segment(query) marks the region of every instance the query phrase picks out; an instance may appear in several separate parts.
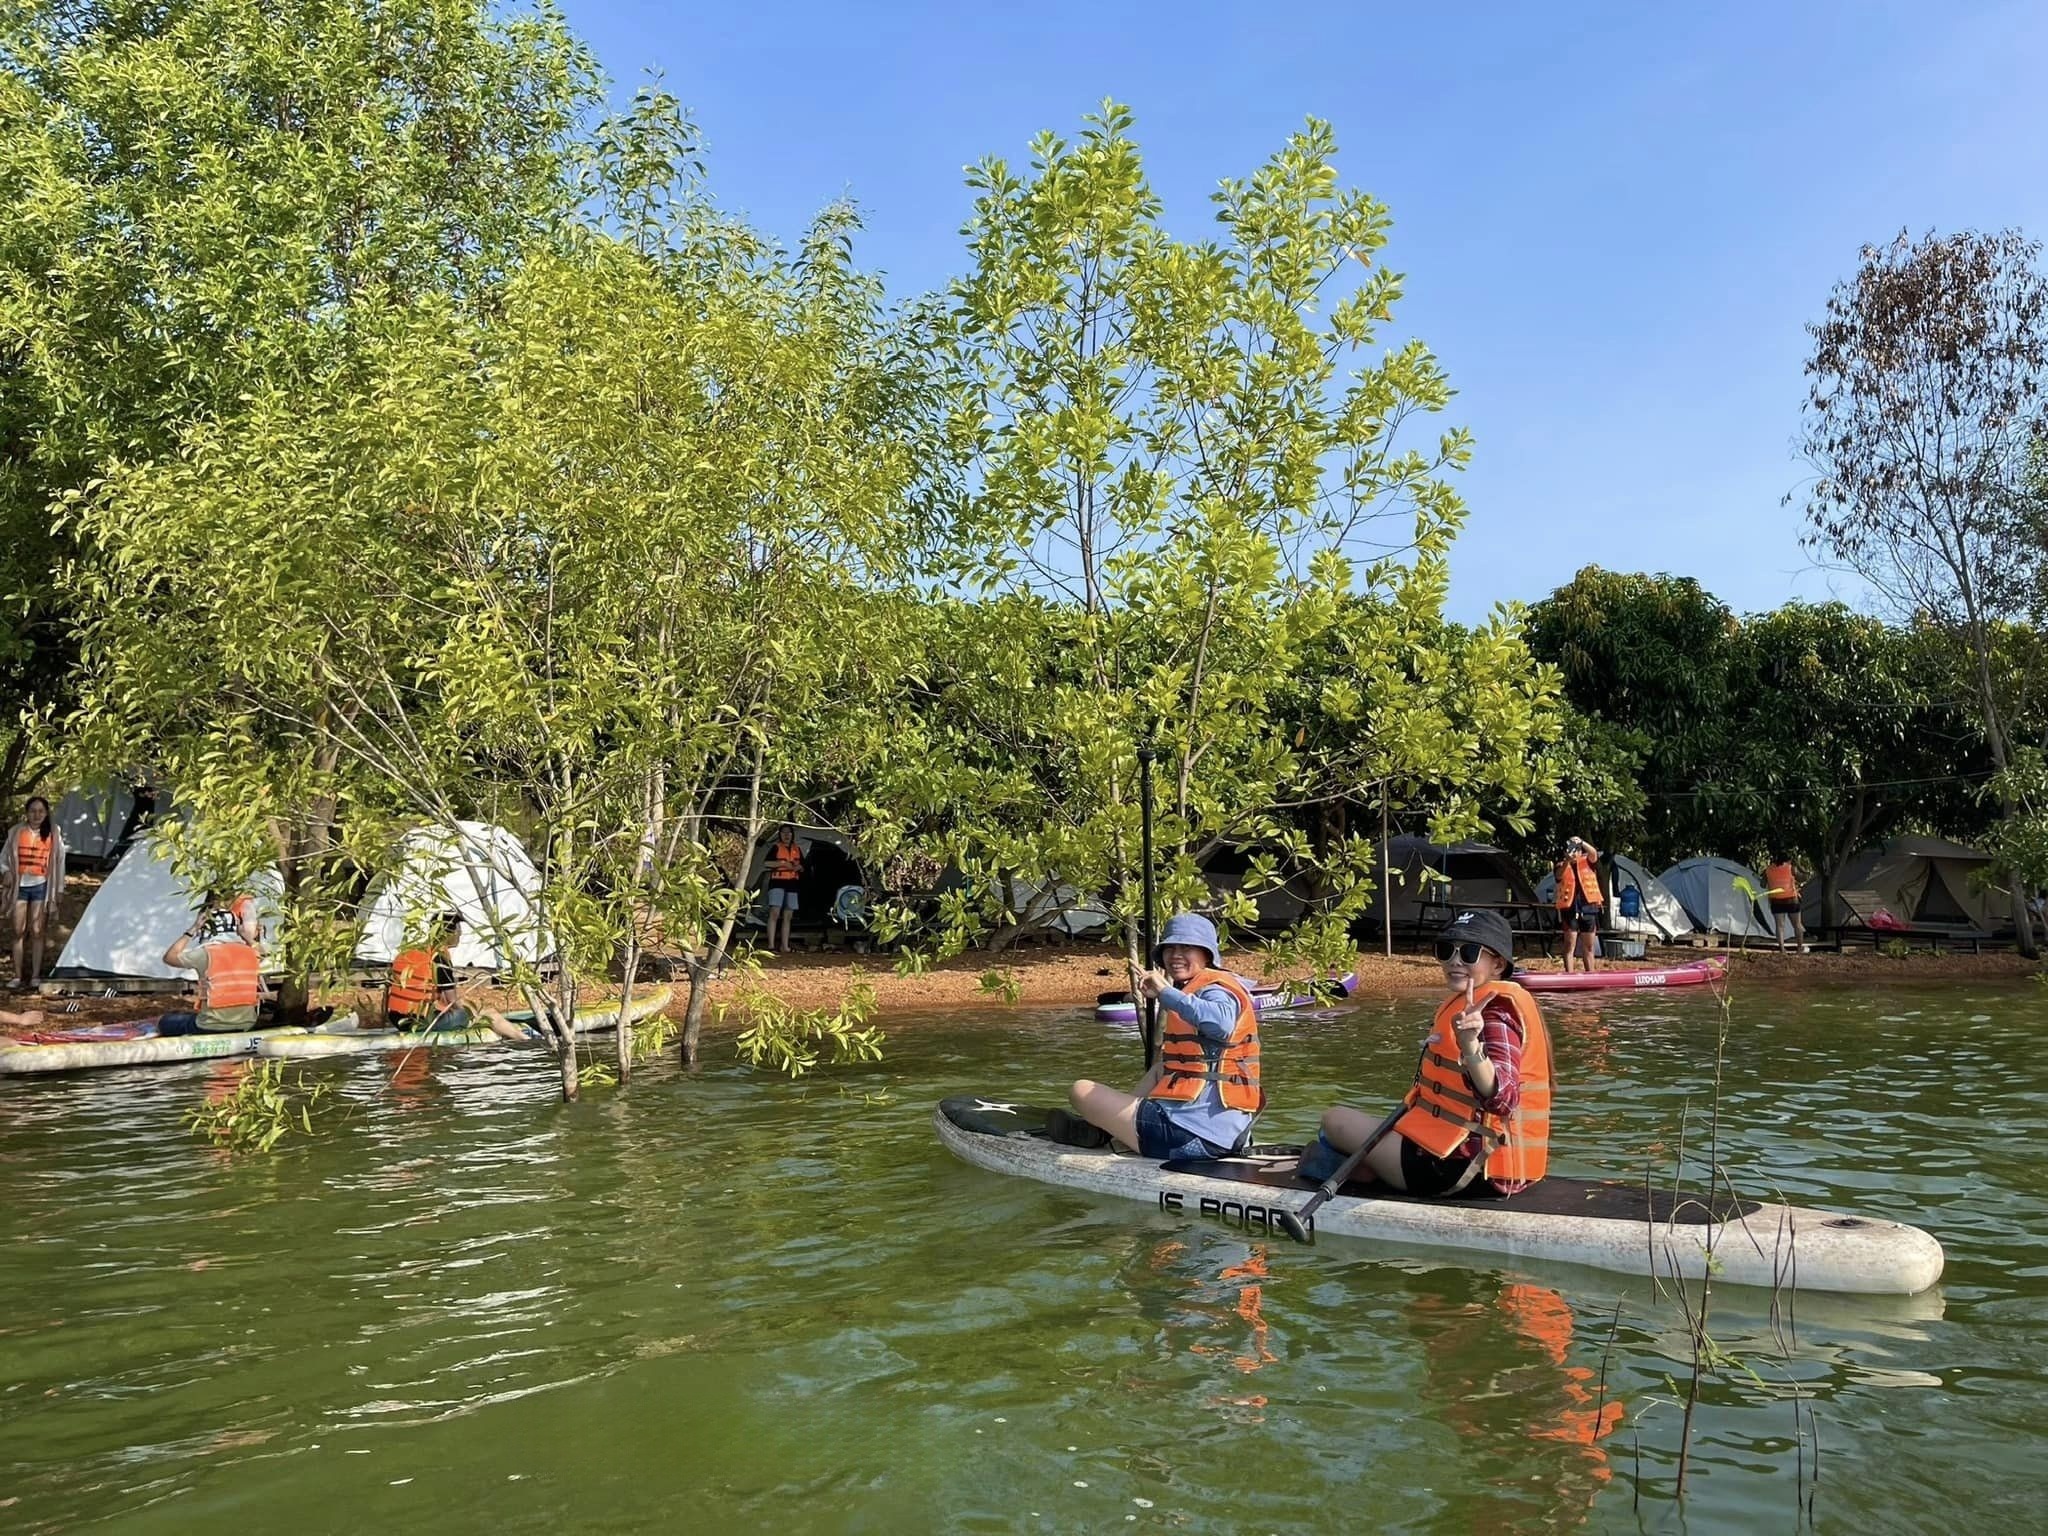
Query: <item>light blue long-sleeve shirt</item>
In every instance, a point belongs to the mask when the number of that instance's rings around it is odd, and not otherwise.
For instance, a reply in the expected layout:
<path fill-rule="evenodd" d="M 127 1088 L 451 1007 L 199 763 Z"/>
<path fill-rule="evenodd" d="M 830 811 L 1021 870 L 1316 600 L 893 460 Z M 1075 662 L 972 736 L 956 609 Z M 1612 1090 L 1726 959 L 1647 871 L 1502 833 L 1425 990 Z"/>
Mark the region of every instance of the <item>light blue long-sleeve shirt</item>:
<path fill-rule="evenodd" d="M 1236 1029 L 1239 1001 L 1223 987 L 1212 985 L 1192 994 L 1170 986 L 1161 991 L 1158 1003 L 1192 1025 L 1200 1036 L 1212 1068 Z M 1220 1083 L 1206 1083 L 1199 1098 L 1186 1104 L 1170 1103 L 1162 1105 L 1175 1125 L 1200 1137 L 1218 1149 L 1233 1149 L 1245 1134 L 1253 1118 L 1249 1112 L 1224 1107 Z"/>

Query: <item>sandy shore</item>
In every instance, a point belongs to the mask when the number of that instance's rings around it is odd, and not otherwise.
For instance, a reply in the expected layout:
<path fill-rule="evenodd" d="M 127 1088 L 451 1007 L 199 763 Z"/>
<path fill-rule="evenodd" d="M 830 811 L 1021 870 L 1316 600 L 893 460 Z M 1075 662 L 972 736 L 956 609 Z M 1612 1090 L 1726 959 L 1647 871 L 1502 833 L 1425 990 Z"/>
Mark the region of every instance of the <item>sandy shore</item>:
<path fill-rule="evenodd" d="M 1127 979 L 1120 957 L 1103 945 L 1082 945 L 1060 948 L 1034 948 L 1004 955 L 970 954 L 915 977 L 897 977 L 884 958 L 805 953 L 767 958 L 753 983 L 791 1007 L 818 1007 L 836 1005 L 856 964 L 875 990 L 879 1007 L 885 1011 L 987 1007 L 1000 998 L 983 987 L 983 976 L 999 971 L 1016 985 L 1016 1006 L 1093 1004 L 1100 992 L 1124 989 Z M 1614 963 L 1602 968 L 1627 969 L 1675 965 L 1726 952 L 1733 986 L 1757 983 L 1774 986 L 1923 983 L 2020 979 L 2037 973 L 2038 965 L 2011 952 L 1915 954 L 1897 959 L 1859 948 L 1843 954 L 1807 954 L 1679 948 L 1654 952 L 1644 963 Z M 1425 955 L 1360 953 L 1355 962 L 1361 995 L 1400 995 L 1432 991 L 1442 986 L 1437 962 Z M 1225 955 L 1225 966 L 1260 979 L 1269 977 L 1263 953 L 1238 951 Z M 714 987 L 714 1000 L 730 1000 L 742 984 L 731 977 Z M 1535 958 L 1525 966 L 1530 970 L 1558 969 L 1555 962 Z"/>

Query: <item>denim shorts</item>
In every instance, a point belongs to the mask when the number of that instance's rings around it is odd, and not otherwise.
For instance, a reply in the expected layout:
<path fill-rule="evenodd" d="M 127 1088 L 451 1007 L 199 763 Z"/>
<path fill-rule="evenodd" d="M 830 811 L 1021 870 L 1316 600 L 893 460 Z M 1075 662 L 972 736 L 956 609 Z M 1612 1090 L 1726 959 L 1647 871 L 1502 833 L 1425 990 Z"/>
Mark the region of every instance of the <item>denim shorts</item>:
<path fill-rule="evenodd" d="M 45 901 L 47 890 L 47 882 L 39 882 L 33 885 L 23 884 L 16 885 L 15 900 L 19 903 L 25 905 L 39 904 Z"/>
<path fill-rule="evenodd" d="M 1172 1119 L 1167 1105 L 1158 1100 L 1146 1099 L 1139 1104 L 1136 1115 L 1140 1155 L 1158 1161 L 1185 1159 L 1204 1159 L 1228 1156 L 1230 1149 L 1218 1149 L 1201 1137 L 1183 1128 Z"/>
<path fill-rule="evenodd" d="M 787 909 L 793 912 L 799 909 L 798 894 L 798 887 L 771 884 L 767 891 L 767 905 L 769 910 Z"/>

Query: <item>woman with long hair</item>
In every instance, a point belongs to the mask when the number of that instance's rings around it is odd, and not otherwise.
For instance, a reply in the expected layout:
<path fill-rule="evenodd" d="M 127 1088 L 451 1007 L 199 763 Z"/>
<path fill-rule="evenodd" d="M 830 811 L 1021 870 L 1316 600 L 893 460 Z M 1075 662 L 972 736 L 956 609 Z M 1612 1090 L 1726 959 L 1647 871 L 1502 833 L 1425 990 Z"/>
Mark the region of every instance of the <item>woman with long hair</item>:
<path fill-rule="evenodd" d="M 17 990 L 29 991 L 42 971 L 48 913 L 61 896 L 66 876 L 64 840 L 55 825 L 48 801 L 40 795 L 29 798 L 21 821 L 12 828 L 0 850 L 0 891 L 4 891 L 6 909 L 11 913 L 15 983 Z M 25 947 L 29 961 L 24 967 Z"/>

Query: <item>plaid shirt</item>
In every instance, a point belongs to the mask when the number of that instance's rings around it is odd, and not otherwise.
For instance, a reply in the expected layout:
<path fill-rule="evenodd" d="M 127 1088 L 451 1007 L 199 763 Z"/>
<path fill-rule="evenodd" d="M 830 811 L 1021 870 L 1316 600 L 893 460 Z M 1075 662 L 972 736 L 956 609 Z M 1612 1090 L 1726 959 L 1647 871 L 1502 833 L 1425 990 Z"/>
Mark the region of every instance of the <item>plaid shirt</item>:
<path fill-rule="evenodd" d="M 1482 1097 L 1467 1078 L 1482 1111 L 1505 1118 L 1520 1104 L 1522 1042 L 1514 1007 L 1504 998 L 1495 996 L 1482 1005 L 1481 1047 L 1495 1070 L 1494 1093 Z M 1483 1149 L 1479 1134 L 1473 1133 L 1446 1161 L 1464 1160 L 1480 1156 Z M 1527 1188 L 1527 1180 L 1488 1180 L 1494 1187 L 1509 1195 Z"/>

